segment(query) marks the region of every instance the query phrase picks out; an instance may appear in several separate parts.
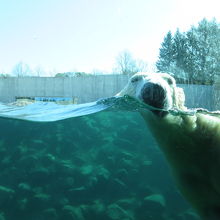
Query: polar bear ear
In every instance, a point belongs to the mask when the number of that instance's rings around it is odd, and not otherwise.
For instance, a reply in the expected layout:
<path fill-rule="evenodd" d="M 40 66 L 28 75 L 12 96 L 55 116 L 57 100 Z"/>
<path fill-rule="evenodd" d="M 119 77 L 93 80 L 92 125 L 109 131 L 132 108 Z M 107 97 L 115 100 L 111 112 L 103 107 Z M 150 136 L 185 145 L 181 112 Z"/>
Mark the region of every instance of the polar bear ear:
<path fill-rule="evenodd" d="M 182 88 L 177 87 L 175 88 L 174 89 L 174 103 L 175 107 L 181 110 L 182 110 L 186 109 L 185 104 L 185 96 L 184 92 Z"/>

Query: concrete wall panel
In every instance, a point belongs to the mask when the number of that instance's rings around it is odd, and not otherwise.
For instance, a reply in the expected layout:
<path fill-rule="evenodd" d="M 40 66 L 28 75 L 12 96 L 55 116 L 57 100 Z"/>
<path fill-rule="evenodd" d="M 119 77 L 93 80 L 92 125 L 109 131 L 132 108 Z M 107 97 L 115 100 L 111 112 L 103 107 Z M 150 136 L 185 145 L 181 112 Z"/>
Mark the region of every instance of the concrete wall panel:
<path fill-rule="evenodd" d="M 128 75 L 97 75 L 93 76 L 70 77 L 19 77 L 21 78 L 14 77 L 4 78 L 0 78 L 0 102 L 10 102 L 15 101 L 15 97 L 60 97 L 77 98 L 78 103 L 82 103 L 94 101 L 98 99 L 106 97 L 110 97 L 114 95 L 120 91 L 126 84 L 129 78 Z M 210 110 L 215 109 L 216 104 L 215 91 L 215 87 L 211 86 L 193 85 L 178 85 L 183 88 L 186 95 L 186 105 L 189 107 L 201 107 L 206 108 Z"/>

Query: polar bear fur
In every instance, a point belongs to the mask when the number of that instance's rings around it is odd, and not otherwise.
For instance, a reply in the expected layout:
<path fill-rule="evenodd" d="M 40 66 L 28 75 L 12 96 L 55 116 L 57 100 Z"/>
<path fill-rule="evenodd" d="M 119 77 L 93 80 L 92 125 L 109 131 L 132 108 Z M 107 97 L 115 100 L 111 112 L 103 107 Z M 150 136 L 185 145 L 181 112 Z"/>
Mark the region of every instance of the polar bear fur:
<path fill-rule="evenodd" d="M 168 111 L 172 109 L 176 109 L 182 111 L 188 111 L 184 104 L 185 100 L 183 90 L 177 87 L 174 78 L 167 74 L 151 73 L 139 73 L 132 76 L 126 86 L 117 96 L 129 95 L 147 104 L 160 109 L 151 111 L 147 110 L 140 110 L 140 112 L 157 141 L 160 148 L 164 153 L 171 167 L 179 189 L 183 195 L 191 204 L 203 220 L 220 220 L 220 118 L 212 116 L 206 114 L 198 113 L 192 116 L 188 115 L 171 115 Z"/>

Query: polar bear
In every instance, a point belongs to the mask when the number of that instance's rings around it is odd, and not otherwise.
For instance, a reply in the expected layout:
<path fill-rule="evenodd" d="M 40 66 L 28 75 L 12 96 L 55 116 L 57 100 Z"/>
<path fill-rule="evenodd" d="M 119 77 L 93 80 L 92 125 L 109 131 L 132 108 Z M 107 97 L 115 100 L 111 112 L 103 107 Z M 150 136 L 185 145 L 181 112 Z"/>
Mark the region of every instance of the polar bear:
<path fill-rule="evenodd" d="M 177 87 L 174 78 L 165 73 L 137 73 L 131 77 L 128 83 L 122 91 L 115 96 L 129 95 L 155 108 L 152 110 L 140 110 L 140 113 L 156 139 L 160 148 L 163 152 L 170 165 L 177 183 L 178 188 L 183 195 L 191 204 L 203 220 L 220 220 L 220 118 L 206 114 L 198 113 L 193 115 L 181 114 L 177 115 L 171 114 L 169 110 L 175 109 L 181 111 L 188 111 L 184 105 L 185 99 L 184 93 L 182 89 Z"/>

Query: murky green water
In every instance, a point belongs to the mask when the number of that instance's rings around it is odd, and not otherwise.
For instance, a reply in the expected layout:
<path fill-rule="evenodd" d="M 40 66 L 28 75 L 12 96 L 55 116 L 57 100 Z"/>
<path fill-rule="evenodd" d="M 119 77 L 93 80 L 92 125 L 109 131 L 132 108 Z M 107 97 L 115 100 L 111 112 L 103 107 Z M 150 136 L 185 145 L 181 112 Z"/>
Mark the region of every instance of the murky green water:
<path fill-rule="evenodd" d="M 172 181 L 168 167 L 143 121 L 137 113 L 119 113 L 104 112 L 52 123 L 41 123 L 0 119 L 1 128 L 0 139 L 0 210 L 6 219 L 128 219 L 186 219 L 178 216 L 186 211 L 188 207 L 177 191 Z"/>
<path fill-rule="evenodd" d="M 0 214 L 1 220 L 103 220 L 190 220 L 197 219 L 190 210 L 190 206 L 185 201 L 176 189 L 168 166 L 139 113 L 124 111 L 103 111 L 94 114 L 52 122 L 35 122 L 1 118 L 0 123 Z"/>

